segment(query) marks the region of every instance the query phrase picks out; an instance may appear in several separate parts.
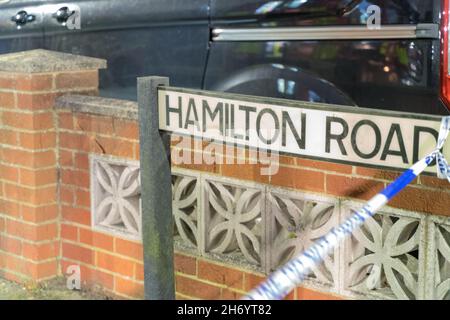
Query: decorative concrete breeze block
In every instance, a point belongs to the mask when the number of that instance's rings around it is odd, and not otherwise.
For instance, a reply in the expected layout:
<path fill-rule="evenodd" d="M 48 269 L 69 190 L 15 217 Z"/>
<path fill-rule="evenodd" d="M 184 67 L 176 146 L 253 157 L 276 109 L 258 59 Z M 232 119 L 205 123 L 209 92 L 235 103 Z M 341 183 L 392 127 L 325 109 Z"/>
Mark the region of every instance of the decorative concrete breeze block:
<path fill-rule="evenodd" d="M 136 239 L 141 239 L 141 216 L 140 193 L 140 186 L 139 163 L 135 162 L 119 160 L 115 160 L 111 158 L 92 156 L 90 160 L 91 171 L 91 201 L 92 227 L 97 230 L 102 231 L 127 238 Z"/>

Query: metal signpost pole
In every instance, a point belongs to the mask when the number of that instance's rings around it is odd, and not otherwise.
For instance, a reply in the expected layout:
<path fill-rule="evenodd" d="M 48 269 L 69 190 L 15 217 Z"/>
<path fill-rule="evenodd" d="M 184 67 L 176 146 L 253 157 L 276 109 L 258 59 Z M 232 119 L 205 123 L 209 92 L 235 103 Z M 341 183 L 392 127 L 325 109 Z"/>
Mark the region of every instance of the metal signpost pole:
<path fill-rule="evenodd" d="M 171 175 L 170 158 L 170 134 L 159 130 L 158 101 L 158 86 L 169 86 L 169 79 L 162 77 L 146 77 L 138 79 L 138 96 L 140 139 L 140 159 L 142 203 L 142 232 L 144 256 L 144 273 L 145 299 L 152 300 L 166 300 L 175 299 L 174 271 L 173 260 L 173 229 Z"/>

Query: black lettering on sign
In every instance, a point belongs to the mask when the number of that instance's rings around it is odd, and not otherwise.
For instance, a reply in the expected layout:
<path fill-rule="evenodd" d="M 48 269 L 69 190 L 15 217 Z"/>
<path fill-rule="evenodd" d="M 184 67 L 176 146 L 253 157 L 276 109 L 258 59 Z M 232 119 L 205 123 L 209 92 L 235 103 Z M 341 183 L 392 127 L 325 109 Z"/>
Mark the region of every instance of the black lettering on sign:
<path fill-rule="evenodd" d="M 231 121 L 230 136 L 235 139 L 243 139 L 243 136 L 235 133 L 235 105 L 233 104 L 230 105 L 231 109 Z M 248 130 L 247 128 L 246 133 L 248 136 Z"/>
<path fill-rule="evenodd" d="M 229 113 L 229 104 L 227 103 L 225 103 L 225 132 L 228 137 L 229 135 L 230 122 Z"/>
<path fill-rule="evenodd" d="M 250 139 L 249 133 L 250 127 L 250 114 L 251 112 L 255 112 L 258 110 L 254 107 L 252 107 L 240 105 L 238 110 L 245 111 L 245 126 L 246 138 L 245 136 L 246 141 L 249 141 Z"/>
<path fill-rule="evenodd" d="M 342 155 L 347 155 L 347 152 L 343 143 L 343 141 L 347 136 L 349 132 L 349 128 L 348 124 L 344 119 L 336 117 L 327 117 L 326 122 L 326 143 L 325 150 L 326 148 L 326 153 L 330 153 L 331 151 L 331 140 L 336 140 L 340 149 Z M 342 128 L 342 132 L 339 134 L 331 134 L 331 131 L 332 123 L 336 123 L 340 124 Z"/>
<path fill-rule="evenodd" d="M 207 130 L 207 113 L 211 122 L 214 122 L 217 116 L 219 115 L 220 127 L 220 131 L 222 135 L 224 135 L 224 131 L 223 110 L 223 103 L 218 103 L 215 108 L 214 111 L 212 111 L 207 101 L 203 99 L 203 106 L 202 110 L 203 112 L 202 116 L 203 124 L 203 131 L 206 132 Z"/>
<path fill-rule="evenodd" d="M 403 157 L 402 158 L 403 163 L 408 164 L 408 158 L 402 133 L 400 125 L 396 123 L 394 123 L 391 127 L 389 132 L 385 146 L 381 157 L 381 160 L 385 161 L 386 160 L 388 155 L 399 156 Z M 396 135 L 400 150 L 392 150 L 391 147 L 392 141 L 394 137 L 394 135 Z"/>
<path fill-rule="evenodd" d="M 260 140 L 264 142 L 265 144 L 270 145 L 274 143 L 278 138 L 280 134 L 280 122 L 277 115 L 276 114 L 272 109 L 266 108 L 265 108 L 258 114 L 256 124 L 256 129 Z M 266 139 L 263 135 L 261 131 L 261 122 L 264 115 L 266 115 L 266 114 L 270 115 L 272 117 L 274 124 L 275 131 L 274 133 L 270 132 L 268 133 L 272 134 L 272 138 L 270 139 Z"/>
<path fill-rule="evenodd" d="M 178 114 L 178 119 L 179 125 L 178 123 L 179 128 L 182 128 L 182 98 L 180 95 L 178 98 L 178 108 L 171 108 L 169 99 L 170 101 L 169 95 L 166 94 L 166 125 L 170 127 L 170 113 L 173 113 Z"/>
<path fill-rule="evenodd" d="M 352 131 L 351 138 L 352 147 L 354 151 L 360 158 L 365 159 L 370 159 L 376 156 L 379 152 L 381 148 L 381 134 L 380 130 L 376 124 L 372 121 L 368 120 L 360 120 L 355 126 Z M 368 126 L 372 128 L 374 132 L 375 136 L 375 146 L 372 152 L 366 154 L 361 151 L 357 143 L 357 140 L 359 129 L 364 126 Z M 365 139 L 369 139 L 369 136 L 365 136 Z M 367 134 L 365 131 L 362 133 Z"/>
<path fill-rule="evenodd" d="M 200 128 L 198 115 L 195 103 L 195 100 L 192 98 L 189 99 L 188 107 L 184 129 L 189 129 L 187 128 L 191 125 L 195 125 L 200 132 Z M 194 116 L 194 120 L 192 120 L 190 119 L 191 115 L 192 112 Z"/>
<path fill-rule="evenodd" d="M 422 133 L 430 134 L 434 137 L 435 141 L 436 145 L 437 144 L 439 133 L 437 130 L 428 127 L 416 126 L 414 128 L 414 137 L 413 144 L 414 142 L 413 151 L 413 162 L 416 163 L 420 160 L 421 157 L 426 155 L 421 155 L 419 154 L 420 150 L 421 140 Z M 434 162 L 429 166 L 434 166 L 435 164 L 435 160 Z"/>
<path fill-rule="evenodd" d="M 282 115 L 282 146 L 286 148 L 287 140 L 287 127 L 289 126 L 290 129 L 300 149 L 303 150 L 306 148 L 306 114 L 302 113 L 301 116 L 301 138 L 296 128 L 295 127 L 293 122 L 289 115 L 289 113 L 283 110 Z"/>

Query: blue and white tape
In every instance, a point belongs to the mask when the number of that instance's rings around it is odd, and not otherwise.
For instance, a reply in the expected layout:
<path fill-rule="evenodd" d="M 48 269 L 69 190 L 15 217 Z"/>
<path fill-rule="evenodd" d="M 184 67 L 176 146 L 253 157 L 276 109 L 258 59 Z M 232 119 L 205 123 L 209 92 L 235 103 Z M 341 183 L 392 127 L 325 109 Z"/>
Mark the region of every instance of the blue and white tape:
<path fill-rule="evenodd" d="M 450 183 L 450 168 L 448 162 L 440 151 L 444 146 L 445 142 L 450 134 L 450 117 L 445 117 L 442 122 L 440 133 L 438 139 L 438 144 L 435 152 L 437 165 L 438 177 L 441 179 L 447 179 Z"/>
<path fill-rule="evenodd" d="M 330 251 L 338 245 L 339 241 L 351 234 L 355 230 L 360 227 L 381 208 L 386 204 L 416 178 L 436 159 L 438 175 L 439 178 L 446 179 L 450 182 L 450 168 L 447 161 L 441 151 L 450 133 L 450 117 L 445 117 L 442 122 L 437 145 L 435 151 L 417 163 L 404 173 L 384 190 L 373 198 L 362 208 L 338 227 L 332 230 L 307 250 L 289 262 L 279 270 L 275 272 L 261 285 L 249 293 L 245 298 L 247 300 L 280 300 L 289 294 L 293 289 L 299 285 L 315 266 L 319 265 Z"/>

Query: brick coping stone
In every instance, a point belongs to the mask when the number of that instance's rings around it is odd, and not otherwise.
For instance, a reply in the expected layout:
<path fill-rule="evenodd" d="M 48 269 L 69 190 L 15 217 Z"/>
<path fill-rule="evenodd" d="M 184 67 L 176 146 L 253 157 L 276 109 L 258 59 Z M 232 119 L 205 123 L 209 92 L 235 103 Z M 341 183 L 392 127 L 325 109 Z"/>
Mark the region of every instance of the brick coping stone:
<path fill-rule="evenodd" d="M 132 120 L 138 120 L 138 107 L 136 102 L 132 101 L 93 96 L 77 95 L 66 95 L 58 98 L 55 105 L 55 109 L 65 109 L 74 112 L 86 113 L 103 116 L 110 116 Z"/>

